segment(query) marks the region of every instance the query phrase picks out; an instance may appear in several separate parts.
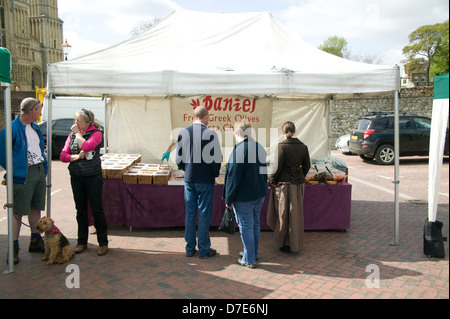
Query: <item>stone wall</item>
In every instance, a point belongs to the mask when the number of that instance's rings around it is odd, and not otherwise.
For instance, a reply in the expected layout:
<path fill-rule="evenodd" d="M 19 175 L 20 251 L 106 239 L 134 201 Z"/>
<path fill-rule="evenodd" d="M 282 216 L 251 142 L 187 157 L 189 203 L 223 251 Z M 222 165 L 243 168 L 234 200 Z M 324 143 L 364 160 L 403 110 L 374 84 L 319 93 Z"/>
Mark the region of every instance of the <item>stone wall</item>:
<path fill-rule="evenodd" d="M 22 100 L 28 97 L 31 97 L 36 98 L 36 93 L 33 91 L 13 91 L 12 89 L 11 94 L 11 114 L 13 119 L 14 117 L 14 113 L 20 113 L 20 104 Z M 5 115 L 4 94 L 4 90 L 0 88 L 0 130 L 4 128 L 5 122 Z"/>
<path fill-rule="evenodd" d="M 358 119 L 372 112 L 394 112 L 395 102 L 394 97 L 394 93 L 375 95 L 356 94 L 344 96 L 339 96 L 334 98 L 331 113 L 331 141 L 332 149 L 335 149 L 334 145 L 337 139 L 341 136 L 349 133 L 357 127 Z M 417 88 L 409 88 L 401 89 L 399 96 L 399 112 L 421 115 L 431 118 L 432 113 L 433 95 L 433 87 L 421 87 Z"/>

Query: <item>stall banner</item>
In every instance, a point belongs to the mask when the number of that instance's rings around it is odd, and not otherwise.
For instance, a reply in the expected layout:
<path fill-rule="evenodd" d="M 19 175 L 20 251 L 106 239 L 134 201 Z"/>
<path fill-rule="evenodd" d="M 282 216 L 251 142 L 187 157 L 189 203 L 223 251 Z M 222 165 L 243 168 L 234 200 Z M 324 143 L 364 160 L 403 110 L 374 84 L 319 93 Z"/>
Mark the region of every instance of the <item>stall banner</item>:
<path fill-rule="evenodd" d="M 116 153 L 141 154 L 143 162 L 153 163 L 160 162 L 162 155 L 177 138 L 180 131 L 191 125 L 194 107 L 202 103 L 209 109 L 210 122 L 208 126 L 221 135 L 221 144 L 225 162 L 227 162 L 234 146 L 233 127 L 236 121 L 245 120 L 250 122 L 254 131 L 251 136 L 266 148 L 269 163 L 275 163 L 277 146 L 284 138 L 281 131 L 282 125 L 287 121 L 293 121 L 297 128 L 296 136 L 308 146 L 312 160 L 326 158 L 328 154 L 328 126 L 329 112 L 325 99 L 268 98 L 270 97 L 257 98 L 241 96 L 216 96 L 202 95 L 189 97 L 176 97 L 156 96 L 148 97 L 126 96 L 112 96 L 106 108 L 106 136 L 108 152 Z M 173 151 L 169 160 L 175 163 L 175 155 Z"/>
<path fill-rule="evenodd" d="M 221 145 L 227 147 L 227 143 L 233 135 L 234 128 L 234 124 L 239 121 L 245 121 L 249 122 L 254 130 L 253 138 L 266 144 L 270 141 L 270 130 L 272 115 L 272 100 L 269 98 L 260 98 L 240 96 L 223 96 L 201 95 L 202 96 L 180 97 L 173 97 L 171 100 L 171 108 L 172 128 L 178 131 L 193 124 L 193 112 L 196 107 L 201 106 L 205 106 L 209 112 L 209 122 L 208 127 L 216 132 L 221 138 Z"/>

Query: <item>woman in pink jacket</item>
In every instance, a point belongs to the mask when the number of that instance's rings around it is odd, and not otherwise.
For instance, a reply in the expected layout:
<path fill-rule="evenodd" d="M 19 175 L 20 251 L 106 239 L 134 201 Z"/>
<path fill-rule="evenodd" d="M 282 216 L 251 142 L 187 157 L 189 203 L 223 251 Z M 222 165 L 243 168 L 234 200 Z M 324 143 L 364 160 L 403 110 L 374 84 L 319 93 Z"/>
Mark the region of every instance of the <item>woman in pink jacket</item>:
<path fill-rule="evenodd" d="M 100 149 L 102 145 L 103 135 L 99 129 L 100 125 L 95 121 L 94 114 L 89 110 L 83 108 L 75 113 L 75 123 L 71 128 L 72 132 L 68 137 L 60 156 L 61 161 L 70 163 L 68 167 L 70 173 L 72 189 L 77 212 L 78 234 L 77 246 L 75 252 L 80 253 L 87 249 L 88 233 L 88 203 L 90 205 L 94 219 L 94 225 L 96 230 L 99 247 L 98 252 L 99 256 L 105 255 L 108 251 L 107 225 L 102 203 L 102 193 L 103 183 L 102 170 L 100 156 Z"/>

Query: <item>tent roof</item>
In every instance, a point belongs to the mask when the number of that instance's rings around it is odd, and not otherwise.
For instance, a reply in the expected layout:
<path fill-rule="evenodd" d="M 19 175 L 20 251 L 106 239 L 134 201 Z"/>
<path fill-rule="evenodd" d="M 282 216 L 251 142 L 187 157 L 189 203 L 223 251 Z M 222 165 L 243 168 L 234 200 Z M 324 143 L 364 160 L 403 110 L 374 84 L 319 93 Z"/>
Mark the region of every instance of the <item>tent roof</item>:
<path fill-rule="evenodd" d="M 308 44 L 297 37 L 267 12 L 243 13 L 211 13 L 183 10 L 178 10 L 142 34 L 106 49 L 71 60 L 48 65 L 48 90 L 54 93 L 162 95 L 229 94 L 264 95 L 299 94 L 361 93 L 393 91 L 399 89 L 399 70 L 397 66 L 384 66 L 367 64 L 346 60 L 324 52 Z"/>

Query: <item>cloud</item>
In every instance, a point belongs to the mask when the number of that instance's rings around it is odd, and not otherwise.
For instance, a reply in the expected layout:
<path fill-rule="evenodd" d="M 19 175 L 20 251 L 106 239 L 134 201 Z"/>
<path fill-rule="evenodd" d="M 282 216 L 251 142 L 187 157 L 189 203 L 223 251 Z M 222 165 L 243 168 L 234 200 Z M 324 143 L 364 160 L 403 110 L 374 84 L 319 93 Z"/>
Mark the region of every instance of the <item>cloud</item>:
<path fill-rule="evenodd" d="M 65 38 L 68 40 L 68 44 L 72 46 L 71 50 L 68 56 L 68 60 L 84 55 L 101 50 L 110 46 L 110 44 L 96 40 L 91 40 L 84 38 L 80 37 L 78 33 L 72 31 L 68 31 L 64 33 Z"/>
<path fill-rule="evenodd" d="M 192 10 L 219 11 L 226 12 L 237 8 L 238 4 L 241 11 L 271 11 L 278 20 L 305 41 L 315 46 L 319 45 L 330 36 L 336 35 L 342 36 L 347 40 L 349 49 L 372 56 L 377 55 L 384 65 L 399 63 L 404 57 L 398 54 L 404 46 L 408 45 L 408 35 L 422 25 L 439 23 L 449 18 L 449 4 L 447 0 L 373 0 L 369 2 L 354 0 L 277 0 L 243 1 L 229 0 L 225 1 L 207 0 L 59 0 L 59 15 L 64 22 L 64 36 L 73 46 L 73 57 L 77 54 L 93 52 L 94 48 L 102 48 L 119 43 L 129 38 L 131 30 L 137 22 L 154 18 L 164 19 L 175 10 L 182 8 Z"/>
<path fill-rule="evenodd" d="M 406 0 L 381 0 L 369 2 L 350 0 L 331 1 L 327 0 L 308 0 L 291 4 L 289 8 L 279 13 L 279 20 L 296 33 L 304 40 L 315 46 L 319 45 L 330 36 L 336 35 L 344 37 L 347 41 L 349 48 L 364 51 L 369 54 L 378 54 L 387 63 L 386 59 L 393 60 L 387 55 L 396 52 L 395 57 L 402 47 L 408 45 L 408 35 L 422 25 L 439 23 L 448 19 L 449 3 L 445 0 L 416 1 Z"/>
<path fill-rule="evenodd" d="M 169 15 L 173 11 L 180 8 L 175 2 L 168 0 L 130 0 L 126 1 L 118 0 L 59 0 L 59 15 L 64 22 L 63 28 L 64 36 L 72 46 L 72 50 L 69 57 L 75 57 L 96 51 L 121 42 L 129 38 L 131 30 L 136 23 L 142 20 L 147 20 L 155 17 L 162 19 Z"/>

